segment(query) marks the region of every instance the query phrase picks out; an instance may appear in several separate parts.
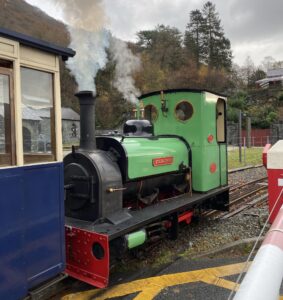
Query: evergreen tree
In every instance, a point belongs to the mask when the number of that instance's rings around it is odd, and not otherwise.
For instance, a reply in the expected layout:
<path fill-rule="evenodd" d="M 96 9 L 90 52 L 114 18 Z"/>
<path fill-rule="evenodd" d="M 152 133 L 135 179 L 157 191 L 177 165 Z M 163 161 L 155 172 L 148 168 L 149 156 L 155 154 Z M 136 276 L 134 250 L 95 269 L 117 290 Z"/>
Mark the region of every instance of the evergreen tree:
<path fill-rule="evenodd" d="M 154 30 L 147 30 L 138 32 L 138 41 L 137 45 L 140 47 L 141 51 L 145 51 L 152 59 L 156 64 L 157 62 L 161 68 L 172 70 L 177 70 L 182 64 L 183 55 L 182 42 L 182 35 L 180 31 L 176 28 L 162 25 L 158 25 Z"/>
<path fill-rule="evenodd" d="M 218 13 L 216 12 L 215 5 L 209 1 L 204 4 L 202 11 L 202 15 L 204 22 L 202 28 L 203 44 L 203 48 L 205 60 L 204 60 L 207 65 L 212 68 L 223 68 L 227 70 L 231 70 L 232 60 L 232 55 L 230 41 L 224 35 L 224 33 Z"/>
<path fill-rule="evenodd" d="M 184 45 L 190 54 L 191 53 L 197 64 L 198 66 L 200 63 L 203 59 L 204 54 L 203 43 L 204 45 L 203 36 L 203 32 L 204 20 L 202 14 L 200 10 L 193 10 L 190 14 L 190 21 L 187 25 L 187 30 L 185 31 L 184 40 Z"/>

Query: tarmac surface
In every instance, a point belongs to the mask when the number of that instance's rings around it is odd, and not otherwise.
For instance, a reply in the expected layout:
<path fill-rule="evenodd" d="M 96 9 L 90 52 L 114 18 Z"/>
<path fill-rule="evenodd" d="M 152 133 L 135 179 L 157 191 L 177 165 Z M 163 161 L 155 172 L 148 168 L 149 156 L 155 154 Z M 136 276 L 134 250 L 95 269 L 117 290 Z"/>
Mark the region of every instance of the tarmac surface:
<path fill-rule="evenodd" d="M 60 298 L 63 300 L 88 300 L 93 299 L 102 300 L 106 299 L 121 300 L 143 300 L 184 299 L 192 299 L 196 300 L 213 299 L 228 299 L 231 292 L 237 288 L 236 282 L 239 274 L 246 266 L 246 257 L 242 256 L 228 258 L 230 257 L 203 258 L 192 260 L 184 258 L 180 258 L 153 276 L 145 278 L 141 278 L 131 281 L 115 285 L 105 290 L 99 290 L 89 287 L 82 291 L 78 292 L 71 292 Z"/>

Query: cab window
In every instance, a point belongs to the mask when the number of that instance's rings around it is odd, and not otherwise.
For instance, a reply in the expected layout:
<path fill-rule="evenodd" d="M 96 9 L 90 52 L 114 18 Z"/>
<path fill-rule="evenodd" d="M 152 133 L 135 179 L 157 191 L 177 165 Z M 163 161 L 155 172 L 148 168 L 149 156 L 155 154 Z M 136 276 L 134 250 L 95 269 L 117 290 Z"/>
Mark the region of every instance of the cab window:
<path fill-rule="evenodd" d="M 157 120 L 158 116 L 158 112 L 156 107 L 155 106 L 150 104 L 151 105 L 146 105 L 144 109 L 144 118 L 148 120 L 153 123 Z"/>
<path fill-rule="evenodd" d="M 24 67 L 21 67 L 21 88 L 22 110 L 23 141 L 24 163 L 30 163 L 48 161 L 55 161 L 55 129 L 54 106 L 53 78 L 53 74 Z"/>
<path fill-rule="evenodd" d="M 217 134 L 217 142 L 220 143 L 225 143 L 226 141 L 226 123 L 225 125 L 226 120 L 225 111 L 225 104 L 226 106 L 225 100 L 221 99 L 218 99 L 216 106 L 216 116 Z"/>
<path fill-rule="evenodd" d="M 182 101 L 178 103 L 175 108 L 175 115 L 178 120 L 184 122 L 188 120 L 192 117 L 193 113 L 193 106 L 187 101 Z"/>

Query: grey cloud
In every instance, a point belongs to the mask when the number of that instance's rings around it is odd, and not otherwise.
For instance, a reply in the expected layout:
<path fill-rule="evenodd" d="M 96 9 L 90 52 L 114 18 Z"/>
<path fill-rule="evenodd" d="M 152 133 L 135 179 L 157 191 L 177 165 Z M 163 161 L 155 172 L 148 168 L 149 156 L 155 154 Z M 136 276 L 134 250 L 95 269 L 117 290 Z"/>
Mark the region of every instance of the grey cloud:
<path fill-rule="evenodd" d="M 255 41 L 262 40 L 266 39 L 275 38 L 282 35 L 282 29 L 283 21 L 282 17 L 283 9 L 283 1 L 281 0 L 265 1 L 267 0 L 251 0 L 247 1 L 241 0 L 233 2 L 230 8 L 230 13 L 231 19 L 233 26 L 230 26 L 231 34 L 236 41 L 248 41 L 246 40 Z"/>
<path fill-rule="evenodd" d="M 283 45 L 283 20 L 282 16 L 283 10 L 283 0 L 278 0 L 210 0 L 215 4 L 224 28 L 225 35 L 230 39 L 236 62 L 243 63 L 248 54 L 258 63 L 267 55 L 271 55 L 277 60 L 283 60 L 283 55 L 282 51 Z M 201 9 L 206 0 L 119 0 L 103 0 L 103 4 L 109 20 L 109 27 L 114 35 L 124 40 L 135 40 L 136 36 L 136 32 L 146 29 L 151 29 L 160 24 L 174 26 L 183 32 L 189 19 L 189 12 L 194 9 Z M 34 0 L 27 0 L 30 2 L 36 2 L 43 6 L 44 1 Z"/>

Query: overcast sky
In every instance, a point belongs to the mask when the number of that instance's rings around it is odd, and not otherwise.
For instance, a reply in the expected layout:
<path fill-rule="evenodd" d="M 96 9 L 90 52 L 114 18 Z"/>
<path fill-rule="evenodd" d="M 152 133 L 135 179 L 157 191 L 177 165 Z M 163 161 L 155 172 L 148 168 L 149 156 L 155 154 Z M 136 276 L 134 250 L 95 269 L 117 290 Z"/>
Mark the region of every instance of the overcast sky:
<path fill-rule="evenodd" d="M 283 60 L 283 0 L 213 0 L 219 14 L 226 37 L 230 39 L 235 63 L 243 65 L 248 54 L 256 64 L 260 64 L 265 56 L 271 56 L 276 60 Z M 189 11 L 196 9 L 200 9 L 207 0 L 104 0 L 105 6 L 105 10 L 109 20 L 108 26 L 115 35 L 124 40 L 130 40 L 134 41 L 136 37 L 136 32 L 146 29 L 152 29 L 158 24 L 174 26 L 183 32 L 189 20 Z M 61 19 L 60 11 L 49 4 L 47 0 L 25 0 L 31 4 L 36 5 L 53 17 Z"/>

